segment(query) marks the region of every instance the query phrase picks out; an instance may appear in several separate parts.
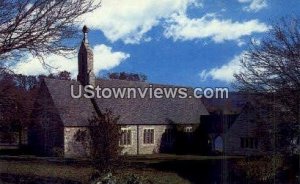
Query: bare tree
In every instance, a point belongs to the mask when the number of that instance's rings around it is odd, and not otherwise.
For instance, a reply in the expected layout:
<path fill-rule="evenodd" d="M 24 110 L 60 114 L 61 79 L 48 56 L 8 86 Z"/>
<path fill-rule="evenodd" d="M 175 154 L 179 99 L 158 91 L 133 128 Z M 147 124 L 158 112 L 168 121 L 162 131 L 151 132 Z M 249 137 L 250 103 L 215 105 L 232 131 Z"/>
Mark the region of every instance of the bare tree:
<path fill-rule="evenodd" d="M 259 44 L 253 43 L 241 62 L 242 67 L 242 71 L 234 76 L 237 81 L 236 86 L 239 90 L 247 93 L 251 95 L 260 109 L 265 112 L 263 117 L 267 117 L 267 121 L 275 123 L 273 128 L 277 139 L 281 139 L 285 145 L 289 145 L 298 134 L 299 137 L 300 109 L 300 24 L 299 19 L 283 18 L 280 22 L 276 23 L 269 32 L 268 36 Z M 281 142 L 277 140 L 276 142 Z"/>
<path fill-rule="evenodd" d="M 31 53 L 32 55 L 41 57 L 45 54 L 64 54 L 75 49 L 75 45 L 71 42 L 77 35 L 78 30 L 75 25 L 81 15 L 92 11 L 100 6 L 100 2 L 92 0 L 61 0 L 63 1 L 55 0 L 0 0 L 0 62 L 12 58 L 15 60 L 27 52 Z"/>

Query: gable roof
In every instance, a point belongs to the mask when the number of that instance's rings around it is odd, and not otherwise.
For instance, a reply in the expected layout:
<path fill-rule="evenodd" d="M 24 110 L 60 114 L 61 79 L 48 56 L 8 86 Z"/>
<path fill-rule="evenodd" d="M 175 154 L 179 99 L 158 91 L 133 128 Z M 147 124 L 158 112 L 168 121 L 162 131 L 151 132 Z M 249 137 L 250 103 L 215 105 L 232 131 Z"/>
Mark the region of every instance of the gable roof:
<path fill-rule="evenodd" d="M 93 106 L 90 101 L 90 99 L 84 98 L 74 99 L 71 95 L 71 85 L 76 85 L 80 84 L 76 81 L 59 80 L 53 79 L 44 79 L 44 84 L 46 84 L 41 86 L 42 87 L 46 87 L 49 92 L 50 96 L 52 99 L 55 107 L 61 120 L 65 127 L 66 126 L 83 126 L 88 125 L 88 119 L 92 117 L 95 112 Z"/>
<path fill-rule="evenodd" d="M 239 116 L 239 114 L 221 114 L 217 115 L 209 115 L 201 116 L 201 126 L 205 132 L 210 133 L 217 133 L 215 134 L 227 133 L 228 130 L 232 127 L 236 120 Z"/>
<path fill-rule="evenodd" d="M 249 98 L 246 94 L 239 92 L 229 92 L 228 97 L 229 98 L 211 98 L 209 99 L 203 98 L 203 102 L 207 109 L 210 113 L 214 114 L 222 112 L 222 114 L 227 115 L 232 115 L 241 113 L 242 110 L 246 104 L 250 99 Z"/>
<path fill-rule="evenodd" d="M 183 124 L 189 124 L 200 123 L 200 115 L 208 115 L 208 112 L 200 99 L 190 98 L 182 99 L 177 97 L 175 98 L 165 98 L 157 99 L 148 97 L 141 99 L 138 94 L 136 98 L 111 98 L 107 99 L 103 98 L 96 98 L 96 102 L 100 110 L 110 109 L 114 115 L 120 116 L 118 123 L 121 124 L 166 124 L 174 123 Z M 54 103 L 65 126 L 84 126 L 88 125 L 88 119 L 91 118 L 95 111 L 90 99 L 85 98 L 75 99 L 71 98 L 71 85 L 75 86 L 75 90 L 80 83 L 76 81 L 71 81 L 51 79 L 44 79 L 45 85 L 49 91 Z M 153 89 L 157 87 L 168 88 L 175 88 L 176 86 L 153 84 L 143 82 L 119 80 L 111 80 L 101 79 L 96 81 L 96 84 L 102 88 L 120 88 L 131 87 L 144 89 L 151 86 Z"/>

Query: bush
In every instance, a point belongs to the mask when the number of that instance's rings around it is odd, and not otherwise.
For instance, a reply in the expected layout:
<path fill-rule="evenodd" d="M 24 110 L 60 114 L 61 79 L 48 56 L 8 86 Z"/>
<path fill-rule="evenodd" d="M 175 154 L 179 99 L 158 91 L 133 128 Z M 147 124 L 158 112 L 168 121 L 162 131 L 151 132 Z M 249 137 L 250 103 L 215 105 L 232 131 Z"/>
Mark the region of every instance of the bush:
<path fill-rule="evenodd" d="M 102 176 L 101 175 L 97 170 L 92 176 L 91 179 L 91 184 L 117 184 L 117 181 L 115 177 L 110 172 Z"/>
<path fill-rule="evenodd" d="M 52 152 L 53 156 L 60 157 L 64 157 L 64 149 L 60 147 L 54 147 L 52 150 Z"/>
<path fill-rule="evenodd" d="M 141 179 L 135 175 L 133 174 L 131 175 L 127 178 L 126 177 L 126 181 L 127 179 L 126 184 L 142 184 Z"/>
<path fill-rule="evenodd" d="M 119 142 L 121 134 L 119 125 L 117 123 L 119 117 L 114 117 L 110 110 L 106 110 L 105 112 L 100 115 L 92 117 L 89 121 L 89 125 L 86 130 L 78 130 L 75 135 L 75 140 L 82 143 L 88 149 L 90 153 L 89 155 L 92 161 L 93 165 L 95 169 L 103 172 L 110 171 L 115 164 L 114 163 L 119 160 L 121 152 L 121 147 L 119 146 Z"/>
<path fill-rule="evenodd" d="M 125 177 L 123 176 L 116 178 L 118 177 L 112 176 L 114 175 L 110 172 L 106 173 L 107 174 L 101 175 L 102 174 L 98 171 L 95 171 L 92 175 L 90 180 L 91 182 L 91 184 L 141 184 L 143 183 L 141 178 L 133 174 L 130 175 Z"/>
<path fill-rule="evenodd" d="M 271 181 L 276 175 L 280 169 L 283 165 L 283 157 L 280 155 L 275 155 L 269 156 L 265 156 L 257 158 L 248 158 L 238 161 L 236 165 L 236 169 L 246 175 L 247 179 L 252 180 L 256 180 L 262 182 Z"/>

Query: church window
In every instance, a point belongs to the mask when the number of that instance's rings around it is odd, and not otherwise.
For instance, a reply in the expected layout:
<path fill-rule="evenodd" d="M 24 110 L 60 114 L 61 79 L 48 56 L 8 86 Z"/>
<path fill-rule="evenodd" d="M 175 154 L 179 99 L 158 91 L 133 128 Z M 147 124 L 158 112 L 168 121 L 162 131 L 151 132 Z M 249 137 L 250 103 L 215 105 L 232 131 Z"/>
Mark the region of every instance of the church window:
<path fill-rule="evenodd" d="M 132 140 L 130 139 L 132 139 L 131 130 L 129 129 L 125 129 L 121 130 L 121 136 L 120 145 L 131 145 Z"/>
<path fill-rule="evenodd" d="M 144 129 L 144 142 L 143 140 L 144 144 L 154 144 L 154 129 Z"/>
<path fill-rule="evenodd" d="M 184 131 L 188 133 L 191 133 L 193 129 L 192 126 L 188 126 L 184 128 L 186 129 Z"/>
<path fill-rule="evenodd" d="M 258 147 L 258 140 L 257 138 L 249 137 L 244 137 L 240 138 L 240 147 L 243 148 L 253 148 L 257 149 Z"/>

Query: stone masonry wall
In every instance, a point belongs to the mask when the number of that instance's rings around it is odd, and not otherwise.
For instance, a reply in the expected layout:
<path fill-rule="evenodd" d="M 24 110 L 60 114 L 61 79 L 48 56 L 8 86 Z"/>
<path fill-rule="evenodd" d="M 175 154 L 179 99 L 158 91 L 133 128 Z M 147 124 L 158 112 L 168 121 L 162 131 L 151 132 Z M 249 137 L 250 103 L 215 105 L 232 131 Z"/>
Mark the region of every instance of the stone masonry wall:
<path fill-rule="evenodd" d="M 161 140 L 163 135 L 168 127 L 167 125 L 126 125 L 128 126 L 123 126 L 120 128 L 125 129 L 130 129 L 131 131 L 131 145 L 121 146 L 123 147 L 122 154 L 134 155 L 139 154 L 149 154 L 158 153 L 160 152 L 161 144 Z M 86 130 L 85 128 L 81 127 L 65 127 L 64 130 L 64 153 L 65 157 L 84 157 L 88 156 L 89 151 L 87 146 L 82 144 L 81 142 L 77 142 L 74 138 L 74 136 L 78 130 L 82 131 Z M 144 129 L 154 129 L 154 143 L 152 144 L 144 144 Z"/>
<path fill-rule="evenodd" d="M 258 155 L 263 153 L 262 149 L 263 150 L 260 139 L 258 139 L 258 148 L 242 148 L 241 145 L 241 138 L 246 137 L 250 137 L 255 138 L 257 137 L 256 133 L 257 129 L 257 125 L 252 118 L 255 118 L 254 114 L 248 113 L 241 113 L 230 129 L 226 134 L 222 136 L 224 141 L 225 149 L 225 153 L 228 155 Z"/>
<path fill-rule="evenodd" d="M 158 153 L 160 152 L 161 140 L 162 136 L 165 132 L 165 130 L 169 127 L 166 125 L 140 125 L 139 128 L 139 154 L 149 154 Z M 154 143 L 152 144 L 144 144 L 144 130 L 146 129 L 154 129 Z"/>
<path fill-rule="evenodd" d="M 126 154 L 130 155 L 141 154 L 149 154 L 158 153 L 160 152 L 161 140 L 162 137 L 168 127 L 167 125 L 131 125 L 127 126 L 122 126 L 123 129 L 129 129 L 131 130 L 132 138 L 131 145 L 130 145 L 123 146 L 122 154 Z M 154 129 L 154 143 L 152 144 L 144 144 L 144 129 Z"/>
<path fill-rule="evenodd" d="M 126 126 L 123 126 L 120 128 L 125 129 L 131 130 L 131 145 L 126 145 L 122 146 L 123 150 L 122 148 L 122 154 L 127 155 L 136 155 L 137 153 L 137 126 L 135 125 L 130 125 Z"/>
<path fill-rule="evenodd" d="M 79 131 L 85 131 L 86 129 L 87 128 L 77 127 L 65 127 L 64 130 L 64 156 L 67 157 L 84 157 L 88 156 L 89 152 L 89 151 L 86 145 L 83 145 L 82 143 L 75 140 L 74 135 Z"/>

